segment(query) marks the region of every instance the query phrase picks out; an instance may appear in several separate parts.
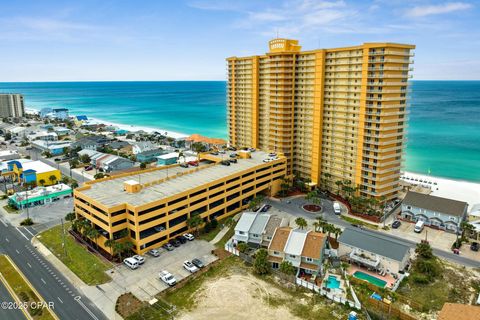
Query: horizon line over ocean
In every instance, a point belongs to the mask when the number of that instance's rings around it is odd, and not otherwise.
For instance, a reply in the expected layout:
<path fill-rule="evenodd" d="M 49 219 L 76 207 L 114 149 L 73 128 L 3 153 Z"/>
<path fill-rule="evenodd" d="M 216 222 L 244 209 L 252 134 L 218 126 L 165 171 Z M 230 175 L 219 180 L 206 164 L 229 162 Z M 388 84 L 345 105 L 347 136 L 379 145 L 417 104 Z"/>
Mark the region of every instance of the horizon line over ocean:
<path fill-rule="evenodd" d="M 26 107 L 38 110 L 45 107 L 64 107 L 69 109 L 71 114 L 77 115 L 82 114 L 109 122 L 130 125 L 156 128 L 186 134 L 198 133 L 206 136 L 227 138 L 226 117 L 226 80 L 187 80 L 159 81 L 61 81 L 39 82 L 0 82 L 0 92 L 14 92 L 24 94 Z M 462 180 L 480 182 L 480 93 L 480 80 L 414 80 L 410 82 L 412 88 L 409 127 L 404 170 L 424 174 Z"/>

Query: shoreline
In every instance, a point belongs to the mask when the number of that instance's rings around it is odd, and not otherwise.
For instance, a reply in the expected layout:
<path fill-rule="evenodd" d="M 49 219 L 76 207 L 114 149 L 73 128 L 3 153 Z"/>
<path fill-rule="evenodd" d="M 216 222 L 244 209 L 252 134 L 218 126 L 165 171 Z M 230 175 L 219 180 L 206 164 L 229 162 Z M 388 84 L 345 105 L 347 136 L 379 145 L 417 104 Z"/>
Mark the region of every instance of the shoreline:
<path fill-rule="evenodd" d="M 135 125 L 124 124 L 98 118 L 88 116 L 88 114 L 86 114 L 89 120 L 93 120 L 95 122 L 104 124 L 107 126 L 114 126 L 120 129 L 129 131 L 133 132 L 142 130 L 148 133 L 157 132 L 164 134 L 168 137 L 179 139 L 184 138 L 190 136 L 190 135 L 173 131 L 152 127 L 147 126 Z M 25 110 L 26 113 L 35 113 L 41 111 L 31 107 L 26 107 Z M 69 117 L 74 117 L 77 115 L 70 114 Z"/>
<path fill-rule="evenodd" d="M 427 174 L 422 174 L 409 171 L 404 171 L 402 176 L 416 179 L 424 181 L 423 183 L 406 179 L 401 179 L 402 181 L 431 186 L 432 191 L 431 195 L 467 202 L 470 210 L 474 204 L 480 203 L 480 182 L 475 182 L 463 180 L 458 180 L 436 176 L 431 176 Z M 431 184 L 426 184 L 425 181 L 433 183 Z"/>

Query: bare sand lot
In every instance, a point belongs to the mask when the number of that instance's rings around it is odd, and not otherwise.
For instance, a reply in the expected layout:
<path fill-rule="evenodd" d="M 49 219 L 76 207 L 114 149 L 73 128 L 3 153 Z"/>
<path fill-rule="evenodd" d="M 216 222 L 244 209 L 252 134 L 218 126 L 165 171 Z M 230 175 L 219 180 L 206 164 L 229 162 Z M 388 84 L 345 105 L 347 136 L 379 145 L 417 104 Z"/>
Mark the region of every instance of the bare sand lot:
<path fill-rule="evenodd" d="M 235 274 L 222 278 L 218 278 L 204 283 L 195 298 L 196 302 L 196 308 L 180 316 L 181 320 L 201 320 L 224 319 L 287 319 L 301 319 L 292 315 L 287 306 L 273 306 L 269 303 L 270 299 L 274 300 L 279 299 L 288 299 L 287 295 L 267 282 L 260 280 L 245 272 L 244 276 L 240 274 Z"/>

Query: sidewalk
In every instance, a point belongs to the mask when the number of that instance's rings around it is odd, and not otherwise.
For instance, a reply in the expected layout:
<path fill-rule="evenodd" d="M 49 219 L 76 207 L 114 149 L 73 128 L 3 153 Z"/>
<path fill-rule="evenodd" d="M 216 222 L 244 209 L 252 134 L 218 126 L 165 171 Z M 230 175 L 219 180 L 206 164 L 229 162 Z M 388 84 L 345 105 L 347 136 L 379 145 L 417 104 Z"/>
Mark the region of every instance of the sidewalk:
<path fill-rule="evenodd" d="M 212 244 L 214 244 L 218 243 L 229 230 L 230 228 L 228 226 L 224 226 L 222 230 L 209 242 Z"/>
<path fill-rule="evenodd" d="M 49 250 L 35 237 L 31 241 L 41 255 L 56 267 L 69 281 L 95 304 L 105 315 L 109 319 L 117 320 L 118 319 L 123 319 L 115 310 L 115 305 L 119 296 L 125 292 L 125 288 L 122 288 L 112 281 L 98 286 L 88 286 L 74 273 L 67 267 Z"/>

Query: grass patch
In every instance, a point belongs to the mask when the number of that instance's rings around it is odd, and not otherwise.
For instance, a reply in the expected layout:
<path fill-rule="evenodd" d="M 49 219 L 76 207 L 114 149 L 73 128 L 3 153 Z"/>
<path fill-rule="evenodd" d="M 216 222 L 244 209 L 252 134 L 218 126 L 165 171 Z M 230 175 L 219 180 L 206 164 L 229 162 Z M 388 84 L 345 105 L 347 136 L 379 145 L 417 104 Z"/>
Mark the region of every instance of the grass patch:
<path fill-rule="evenodd" d="M 441 274 L 434 282 L 425 284 L 418 283 L 414 281 L 415 276 L 415 272 L 412 270 L 410 276 L 403 281 L 397 291 L 397 293 L 402 295 L 415 302 L 411 307 L 416 310 L 422 312 L 431 312 L 440 310 L 445 302 L 469 304 L 470 298 L 475 291 L 475 282 L 471 280 L 471 275 L 466 269 L 455 266 L 443 261 L 439 260 L 441 267 Z"/>
<path fill-rule="evenodd" d="M 41 301 L 40 297 L 35 294 L 32 289 L 24 280 L 10 262 L 5 256 L 1 255 L 0 258 L 0 269 L 3 275 L 7 282 L 22 302 L 26 302 L 28 306 L 32 303 Z M 54 320 L 54 318 L 47 309 L 39 308 L 35 309 L 29 308 L 27 310 L 30 315 L 36 320 Z"/>
<path fill-rule="evenodd" d="M 62 228 L 60 224 L 42 233 L 38 236 L 38 240 L 42 243 L 73 272 L 88 285 L 96 285 L 105 283 L 111 281 L 111 278 L 104 272 L 112 267 L 108 262 L 97 256 L 89 252 L 86 248 L 82 246 L 68 233 L 65 236 L 65 245 L 67 253 L 67 256 L 65 256 L 62 244 Z M 70 223 L 66 223 L 65 226 L 65 230 L 69 229 Z"/>
<path fill-rule="evenodd" d="M 230 226 L 228 231 L 225 234 L 220 240 L 220 241 L 215 244 L 216 247 L 220 248 L 224 248 L 225 246 L 225 245 L 230 238 L 232 238 L 235 232 L 235 225 L 231 225 L 233 226 Z"/>
<path fill-rule="evenodd" d="M 206 233 L 202 230 L 201 229 L 199 236 L 196 238 L 207 241 L 209 242 L 215 238 L 218 233 L 222 230 L 221 224 L 218 224 L 215 228 L 210 231 L 211 232 Z"/>
<path fill-rule="evenodd" d="M 378 226 L 367 222 L 350 217 L 342 215 L 341 214 L 340 218 L 345 221 L 353 224 L 362 225 L 362 226 L 375 230 L 379 229 L 378 228 Z"/>
<path fill-rule="evenodd" d="M 10 206 L 11 205 L 7 205 L 3 206 L 4 210 L 8 212 L 6 213 L 17 214 L 21 212 L 19 210 L 15 208 Z"/>

